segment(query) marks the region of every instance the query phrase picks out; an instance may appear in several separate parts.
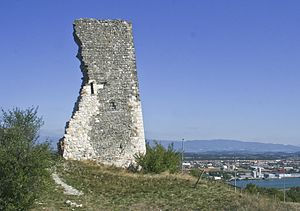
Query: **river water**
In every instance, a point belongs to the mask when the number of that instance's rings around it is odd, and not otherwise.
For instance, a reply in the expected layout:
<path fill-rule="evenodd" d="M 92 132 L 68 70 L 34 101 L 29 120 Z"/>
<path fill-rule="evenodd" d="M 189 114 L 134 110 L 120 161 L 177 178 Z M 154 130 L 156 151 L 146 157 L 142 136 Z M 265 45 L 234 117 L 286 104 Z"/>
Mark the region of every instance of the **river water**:
<path fill-rule="evenodd" d="M 241 188 L 245 188 L 247 184 L 251 183 L 261 187 L 272 188 L 279 188 L 277 189 L 289 188 L 293 187 L 300 186 L 300 178 L 283 178 L 279 179 L 269 179 L 261 180 L 263 179 L 257 180 L 237 180 L 236 182 L 236 186 Z M 234 185 L 234 181 L 231 181 L 231 184 Z"/>

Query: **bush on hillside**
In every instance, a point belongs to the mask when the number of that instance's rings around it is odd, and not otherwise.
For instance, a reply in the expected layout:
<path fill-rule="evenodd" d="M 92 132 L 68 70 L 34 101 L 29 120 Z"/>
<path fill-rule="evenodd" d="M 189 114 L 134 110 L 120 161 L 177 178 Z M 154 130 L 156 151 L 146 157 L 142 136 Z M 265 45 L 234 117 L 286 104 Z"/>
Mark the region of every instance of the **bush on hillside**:
<path fill-rule="evenodd" d="M 38 134 L 39 130 L 43 123 L 42 119 L 37 116 L 37 108 L 31 108 L 24 110 L 16 108 L 15 109 L 7 111 L 2 110 L 2 115 L 0 118 L 0 195 L 0 210 L 28 210 L 32 205 L 39 192 L 44 186 L 47 177 L 48 179 L 50 174 L 47 169 L 51 163 L 51 153 L 49 145 L 45 143 L 41 144 L 37 144 Z"/>
<path fill-rule="evenodd" d="M 293 187 L 291 188 L 286 192 L 287 196 L 290 200 L 290 201 L 300 203 L 300 186 L 296 187 Z"/>
<path fill-rule="evenodd" d="M 275 198 L 280 200 L 283 201 L 284 199 L 283 191 L 279 190 L 280 189 L 272 188 L 260 187 L 254 184 L 250 183 L 251 184 L 247 184 L 246 188 L 244 190 L 249 193 L 254 194 L 261 194 L 267 196 L 271 198 Z"/>
<path fill-rule="evenodd" d="M 136 161 L 138 165 L 142 167 L 142 171 L 145 173 L 160 173 L 165 171 L 169 171 L 170 173 L 174 173 L 179 170 L 179 168 L 181 164 L 181 153 L 177 151 L 174 150 L 173 144 L 170 144 L 166 150 L 161 144 L 155 142 L 155 144 L 152 148 L 149 143 L 146 143 L 146 154 L 139 154 L 135 156 Z"/>

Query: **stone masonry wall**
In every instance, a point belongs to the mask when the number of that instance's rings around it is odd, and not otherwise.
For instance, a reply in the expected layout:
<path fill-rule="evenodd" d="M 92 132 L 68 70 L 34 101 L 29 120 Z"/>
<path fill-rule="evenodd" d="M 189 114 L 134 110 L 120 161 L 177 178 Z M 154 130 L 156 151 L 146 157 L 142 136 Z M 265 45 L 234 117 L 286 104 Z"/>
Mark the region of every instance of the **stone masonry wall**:
<path fill-rule="evenodd" d="M 81 62 L 81 70 L 83 74 L 82 83 L 79 96 L 74 108 L 71 120 L 67 123 L 64 137 L 62 138 L 61 145 L 63 157 L 67 159 L 82 160 L 96 160 L 102 163 L 125 167 L 134 162 L 134 154 L 139 153 L 145 153 L 145 141 L 141 105 L 138 86 L 132 31 L 132 25 L 128 22 L 121 20 L 110 20 L 80 19 L 74 21 L 74 38 L 79 47 L 78 55 L 77 56 Z"/>

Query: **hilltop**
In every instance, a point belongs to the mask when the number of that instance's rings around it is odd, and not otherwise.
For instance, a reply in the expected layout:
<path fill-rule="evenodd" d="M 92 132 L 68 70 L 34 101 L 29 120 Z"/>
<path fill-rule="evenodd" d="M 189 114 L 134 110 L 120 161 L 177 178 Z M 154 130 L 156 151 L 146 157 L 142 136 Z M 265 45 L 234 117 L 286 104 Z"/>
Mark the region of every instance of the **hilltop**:
<path fill-rule="evenodd" d="M 59 161 L 55 170 L 60 177 L 67 183 L 83 192 L 85 194 L 78 196 L 63 195 L 63 189 L 59 187 L 50 179 L 47 192 L 40 194 L 40 198 L 36 200 L 36 207 L 32 210 L 70 210 L 70 205 L 66 203 L 68 200 L 82 205 L 82 208 L 73 208 L 77 210 L 167 210 L 171 209 L 194 210 L 252 210 L 256 209 L 261 210 L 297 210 L 293 205 L 285 204 L 262 197 L 240 193 L 236 193 L 232 187 L 221 182 L 205 180 L 200 180 L 199 184 L 195 187 L 196 178 L 191 176 L 178 174 L 172 175 L 166 173 L 159 175 L 132 173 L 126 170 L 113 167 L 101 166 L 91 162 L 65 161 Z"/>

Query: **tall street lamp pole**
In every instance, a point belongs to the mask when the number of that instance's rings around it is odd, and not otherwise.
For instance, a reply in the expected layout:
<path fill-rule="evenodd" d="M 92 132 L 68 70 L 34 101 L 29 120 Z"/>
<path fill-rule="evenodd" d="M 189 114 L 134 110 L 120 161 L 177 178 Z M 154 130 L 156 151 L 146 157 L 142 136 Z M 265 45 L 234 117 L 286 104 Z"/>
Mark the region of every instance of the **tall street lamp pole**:
<path fill-rule="evenodd" d="M 237 171 L 236 166 L 236 157 L 234 154 L 234 181 L 235 193 L 237 189 L 237 188 L 236 184 L 237 186 L 236 182 L 237 173 L 236 169 Z"/>
<path fill-rule="evenodd" d="M 184 155 L 184 139 L 182 139 L 182 153 L 181 162 L 182 160 L 181 164 L 181 168 L 182 174 L 184 169 L 183 169 Z"/>
<path fill-rule="evenodd" d="M 285 180 L 285 173 L 286 175 L 285 170 L 283 166 L 283 183 L 284 187 L 283 191 L 284 195 L 284 204 L 286 201 L 286 188 L 285 185 L 286 187 Z"/>

